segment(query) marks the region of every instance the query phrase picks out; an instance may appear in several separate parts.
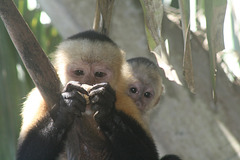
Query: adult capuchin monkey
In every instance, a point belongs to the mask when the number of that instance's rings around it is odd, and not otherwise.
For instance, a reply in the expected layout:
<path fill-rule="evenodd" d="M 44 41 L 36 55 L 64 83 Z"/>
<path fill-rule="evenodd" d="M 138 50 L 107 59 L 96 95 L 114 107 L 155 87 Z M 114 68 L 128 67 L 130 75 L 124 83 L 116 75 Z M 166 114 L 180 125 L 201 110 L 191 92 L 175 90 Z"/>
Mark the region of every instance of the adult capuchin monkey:
<path fill-rule="evenodd" d="M 37 89 L 34 89 L 28 96 L 23 108 L 22 114 L 23 120 L 19 140 L 19 144 L 17 152 L 17 160 L 46 160 L 61 159 L 100 160 L 104 159 L 115 160 L 158 160 L 158 154 L 154 143 L 148 130 L 143 121 L 140 113 L 136 106 L 131 99 L 125 92 L 127 88 L 127 69 L 124 58 L 124 52 L 110 39 L 106 36 L 93 31 L 86 31 L 71 37 L 60 44 L 57 49 L 54 56 L 53 62 L 61 81 L 64 87 L 60 96 L 60 100 L 53 106 L 47 106 Z"/>
<path fill-rule="evenodd" d="M 133 100 L 137 106 L 137 107 L 143 115 L 154 107 L 156 106 L 160 99 L 160 97 L 163 91 L 162 81 L 158 66 L 155 63 L 148 59 L 143 57 L 135 57 L 137 58 L 132 58 L 127 60 L 128 64 L 129 64 L 132 76 L 132 77 L 129 78 L 128 84 L 127 93 Z"/>

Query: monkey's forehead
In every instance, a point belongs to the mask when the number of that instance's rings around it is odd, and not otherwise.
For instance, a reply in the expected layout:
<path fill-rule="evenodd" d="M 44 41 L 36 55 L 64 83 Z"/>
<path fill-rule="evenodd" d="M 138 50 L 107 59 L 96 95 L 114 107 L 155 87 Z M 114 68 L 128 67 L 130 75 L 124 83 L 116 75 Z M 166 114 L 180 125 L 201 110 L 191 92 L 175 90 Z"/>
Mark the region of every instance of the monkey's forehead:
<path fill-rule="evenodd" d="M 140 78 L 143 77 L 157 79 L 161 78 L 161 74 L 160 73 L 159 68 L 153 67 L 143 64 L 138 63 L 135 63 L 131 64 L 131 69 L 134 74 Z"/>
<path fill-rule="evenodd" d="M 159 70 L 158 66 L 156 64 L 152 63 L 146 63 L 142 61 L 138 61 L 132 60 L 133 61 L 128 61 L 130 66 L 135 69 L 140 68 L 142 69 L 151 71 L 152 70 L 157 73 Z"/>
<path fill-rule="evenodd" d="M 83 59 L 94 59 L 101 60 L 99 59 L 106 60 L 116 60 L 121 61 L 125 58 L 125 54 L 121 49 L 114 45 L 108 42 L 92 41 L 85 39 L 81 40 L 79 40 L 65 41 L 60 44 L 57 50 L 58 54 L 63 54 L 67 56 L 77 58 L 75 57 L 80 57 Z"/>
<path fill-rule="evenodd" d="M 158 87 L 162 85 L 162 80 L 160 74 L 154 70 L 150 70 L 145 68 L 138 67 L 140 68 L 134 68 L 133 71 L 133 75 L 135 79 L 136 80 L 140 82 L 141 83 L 146 86 L 150 86 L 154 88 L 154 90 L 158 89 Z"/>

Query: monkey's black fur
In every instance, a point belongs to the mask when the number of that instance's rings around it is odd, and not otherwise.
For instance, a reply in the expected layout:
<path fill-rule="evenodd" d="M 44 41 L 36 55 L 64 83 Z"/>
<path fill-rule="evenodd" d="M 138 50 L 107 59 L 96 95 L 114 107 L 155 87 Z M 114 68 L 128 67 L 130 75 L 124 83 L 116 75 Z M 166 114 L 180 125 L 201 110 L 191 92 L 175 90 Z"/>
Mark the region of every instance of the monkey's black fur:
<path fill-rule="evenodd" d="M 72 36 L 67 39 L 70 40 L 85 39 L 87 39 L 93 41 L 108 42 L 116 46 L 118 45 L 108 37 L 105 35 L 101 33 L 93 31 L 94 30 L 87 30 L 89 31 L 81 32 Z"/>
<path fill-rule="evenodd" d="M 106 157 L 111 160 L 158 160 L 158 156 L 156 148 L 152 140 L 137 122 L 133 119 L 122 112 L 116 110 L 114 105 L 116 98 L 114 92 L 109 84 L 97 84 L 90 92 L 90 101 L 94 101 L 92 105 L 93 110 L 99 111 L 95 118 L 101 130 L 105 135 L 109 145 L 107 152 L 109 156 Z M 84 102 L 85 101 L 79 100 L 79 94 L 75 94 L 77 90 L 71 85 L 71 89 L 68 88 L 63 92 L 60 103 L 55 110 L 58 114 L 54 119 L 49 114 L 40 121 L 37 124 L 28 134 L 23 142 L 19 147 L 17 157 L 18 160 L 51 160 L 56 159 L 63 149 L 67 133 L 75 116 L 74 116 L 72 111 L 76 110 L 78 106 L 83 106 Z M 104 101 L 104 97 L 109 97 L 109 101 Z M 78 112 L 81 112 L 85 110 L 79 109 Z"/>
<path fill-rule="evenodd" d="M 165 155 L 165 156 L 160 159 L 162 160 L 181 160 L 178 156 L 174 155 Z"/>

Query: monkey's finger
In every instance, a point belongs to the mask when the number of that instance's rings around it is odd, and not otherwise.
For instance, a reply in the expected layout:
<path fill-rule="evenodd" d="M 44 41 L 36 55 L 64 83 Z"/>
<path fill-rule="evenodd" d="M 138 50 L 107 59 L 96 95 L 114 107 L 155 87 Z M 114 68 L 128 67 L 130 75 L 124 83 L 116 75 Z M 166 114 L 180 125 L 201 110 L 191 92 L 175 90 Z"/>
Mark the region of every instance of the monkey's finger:
<path fill-rule="evenodd" d="M 90 89 L 90 93 L 93 89 L 94 90 L 98 88 L 102 88 L 101 87 L 105 88 L 106 92 L 110 92 L 110 94 L 115 95 L 115 91 L 113 89 L 110 85 L 109 83 L 98 83 L 100 84 L 96 84 Z"/>
<path fill-rule="evenodd" d="M 64 102 L 65 105 L 62 105 L 62 106 L 61 110 L 65 110 L 70 113 L 72 114 L 79 115 L 83 112 L 85 112 L 86 108 L 84 105 L 78 105 L 80 104 L 79 101 L 74 100 L 70 99 L 65 99 Z"/>
<path fill-rule="evenodd" d="M 64 114 L 61 116 L 66 116 L 70 114 L 70 115 L 74 115 L 81 116 L 81 113 L 85 111 L 85 107 L 74 107 L 77 105 L 73 103 L 77 103 L 71 99 L 63 99 L 62 103 L 61 101 L 60 104 L 60 113 Z"/>
<path fill-rule="evenodd" d="M 78 86 L 79 88 L 81 85 L 79 82 L 75 81 L 69 81 L 64 88 L 63 92 L 64 91 L 65 92 L 66 91 L 70 91 L 74 88 Z"/>
<path fill-rule="evenodd" d="M 79 110 L 79 108 L 81 112 L 84 112 L 86 107 L 86 103 L 87 103 L 85 98 L 81 96 L 81 95 L 76 92 L 78 91 L 73 91 L 71 92 L 66 92 L 62 93 L 63 100 L 64 100 L 68 107 L 69 106 L 71 108 L 75 108 Z"/>
<path fill-rule="evenodd" d="M 106 87 L 101 87 L 90 91 L 89 96 L 90 103 L 92 104 L 92 105 L 97 103 L 99 105 L 105 107 L 111 107 L 109 108 L 113 107 L 113 105 L 116 100 L 115 92 L 110 88 L 109 87 L 105 88 Z"/>
<path fill-rule="evenodd" d="M 61 94 L 64 99 L 78 99 L 82 101 L 86 100 L 85 99 L 84 95 L 75 90 L 74 90 L 70 92 L 64 92 Z"/>
<path fill-rule="evenodd" d="M 97 106 L 97 105 L 93 107 L 99 108 L 97 110 L 97 112 L 96 110 L 93 116 L 93 117 L 98 124 L 105 124 L 110 122 L 111 121 L 110 117 L 111 119 L 111 111 L 113 111 L 109 108 L 107 109 L 103 109 L 103 110 L 99 107 L 101 106 Z"/>
<path fill-rule="evenodd" d="M 82 104 L 78 101 L 74 100 L 70 100 L 71 102 L 70 107 L 71 105 L 70 110 L 72 113 L 77 113 L 78 115 L 79 111 L 81 112 L 85 112 L 86 108 L 85 105 L 80 105 Z"/>
<path fill-rule="evenodd" d="M 76 90 L 83 94 L 89 95 L 88 94 L 88 93 L 86 89 L 84 87 L 87 85 L 83 85 L 81 84 L 77 81 L 71 81 L 69 82 L 68 82 L 63 91 L 64 92 L 70 92 L 74 90 Z"/>
<path fill-rule="evenodd" d="M 89 104 L 90 103 L 89 96 L 85 94 L 83 94 L 78 91 L 76 92 L 86 100 L 86 104 Z"/>
<path fill-rule="evenodd" d="M 99 94 L 103 94 L 105 92 L 105 88 L 104 87 L 100 87 L 100 88 L 91 89 L 89 93 L 89 97 L 93 97 L 95 95 Z"/>
<path fill-rule="evenodd" d="M 101 107 L 97 104 L 93 104 L 92 106 L 91 104 L 91 109 L 93 112 L 97 112 L 100 108 Z"/>
<path fill-rule="evenodd" d="M 91 104 L 94 104 L 98 102 L 99 100 L 99 95 L 94 95 L 96 96 L 92 96 L 90 99 L 89 97 Z"/>
<path fill-rule="evenodd" d="M 103 88 L 101 87 L 106 88 L 108 85 L 108 83 L 102 82 L 104 83 L 99 83 L 92 86 L 92 88 L 88 91 L 91 92 L 93 90 L 95 90 L 99 88 Z"/>

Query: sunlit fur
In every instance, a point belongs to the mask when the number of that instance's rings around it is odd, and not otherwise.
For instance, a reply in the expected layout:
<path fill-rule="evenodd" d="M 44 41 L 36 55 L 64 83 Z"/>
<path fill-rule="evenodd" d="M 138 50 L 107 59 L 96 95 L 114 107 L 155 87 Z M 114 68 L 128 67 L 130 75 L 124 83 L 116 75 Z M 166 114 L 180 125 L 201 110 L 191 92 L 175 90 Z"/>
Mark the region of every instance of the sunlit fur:
<path fill-rule="evenodd" d="M 21 114 L 22 118 L 22 124 L 18 143 L 20 144 L 26 135 L 29 130 L 36 125 L 37 122 L 48 113 L 47 107 L 41 96 L 41 95 L 37 89 L 38 88 L 34 88 L 29 94 L 26 101 L 24 102 L 22 112 Z"/>
<path fill-rule="evenodd" d="M 69 81 L 71 80 L 66 77 L 67 65 L 71 63 L 76 63 L 76 65 L 79 63 L 86 62 L 90 64 L 93 63 L 99 62 L 105 64 L 110 68 L 108 69 L 112 69 L 114 74 L 112 79 L 110 83 L 115 90 L 114 86 L 118 85 L 118 80 L 120 76 L 121 72 L 122 65 L 125 58 L 125 53 L 116 46 L 108 42 L 92 41 L 85 39 L 77 39 L 75 40 L 67 40 L 60 44 L 57 50 L 55 55 L 55 59 L 54 63 L 57 70 L 62 83 L 63 83 L 64 86 Z"/>
<path fill-rule="evenodd" d="M 115 45 L 111 43 L 107 42 L 95 41 L 91 41 L 87 39 L 77 39 L 75 40 L 67 40 L 61 43 L 54 54 L 53 62 L 62 83 L 64 87 L 67 82 L 71 80 L 66 73 L 67 65 L 71 63 L 81 63 L 82 61 L 91 63 L 96 62 L 100 62 L 107 65 L 114 73 L 113 78 L 109 83 L 113 88 L 116 92 L 117 100 L 116 104 L 116 108 L 124 112 L 128 115 L 132 117 L 142 125 L 146 129 L 139 111 L 136 106 L 131 99 L 127 96 L 125 92 L 127 88 L 127 76 L 129 72 L 128 68 L 125 61 L 125 53 L 121 50 Z M 22 122 L 22 126 L 19 139 L 19 142 L 21 142 L 26 134 L 37 122 L 39 120 L 48 113 L 48 109 L 52 107 L 47 107 L 40 94 L 37 89 L 34 89 L 28 96 L 26 101 L 23 106 L 22 115 L 23 119 Z"/>

